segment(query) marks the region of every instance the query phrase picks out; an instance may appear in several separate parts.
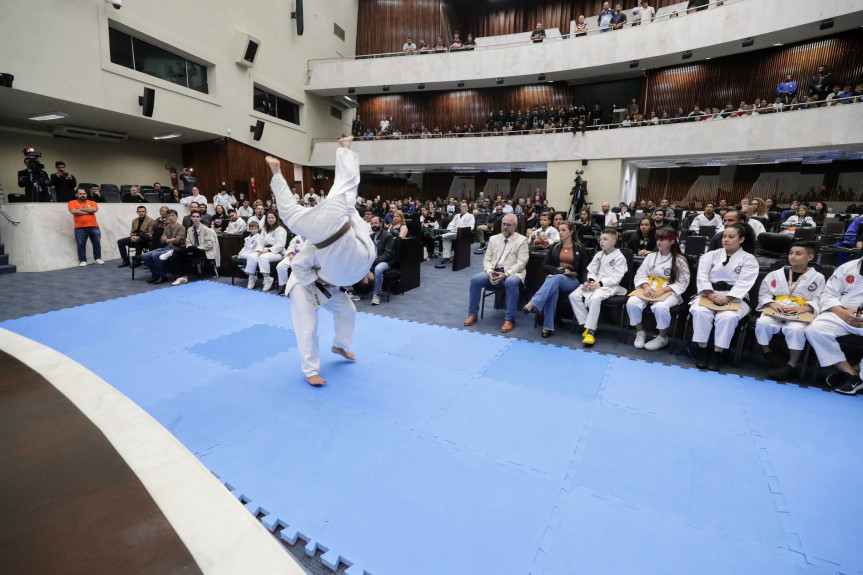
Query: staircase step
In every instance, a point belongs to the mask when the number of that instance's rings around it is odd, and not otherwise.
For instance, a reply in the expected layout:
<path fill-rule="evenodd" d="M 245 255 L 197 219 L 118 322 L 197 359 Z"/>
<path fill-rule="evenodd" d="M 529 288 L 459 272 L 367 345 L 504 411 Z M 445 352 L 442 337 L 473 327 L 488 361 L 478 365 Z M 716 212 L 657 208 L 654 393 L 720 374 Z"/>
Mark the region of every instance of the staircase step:
<path fill-rule="evenodd" d="M 0 243 L 0 255 L 5 254 L 5 248 L 4 244 Z"/>
<path fill-rule="evenodd" d="M 4 254 L 0 253 L 0 265 L 8 265 L 9 263 L 9 256 Z"/>
<path fill-rule="evenodd" d="M 16 273 L 16 266 L 14 265 L 10 265 L 6 264 L 8 265 L 0 265 L 0 275 Z"/>

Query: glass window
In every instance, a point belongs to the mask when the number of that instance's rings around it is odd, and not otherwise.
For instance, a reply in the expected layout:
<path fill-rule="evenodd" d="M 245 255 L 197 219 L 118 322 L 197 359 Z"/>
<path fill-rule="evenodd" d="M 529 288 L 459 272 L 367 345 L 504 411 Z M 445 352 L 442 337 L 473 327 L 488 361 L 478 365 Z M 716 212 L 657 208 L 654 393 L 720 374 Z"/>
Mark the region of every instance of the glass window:
<path fill-rule="evenodd" d="M 268 92 L 264 89 L 256 86 L 253 89 L 253 109 L 259 112 L 276 117 L 288 122 L 298 125 L 300 124 L 299 111 L 299 105 L 288 100 Z"/>
<path fill-rule="evenodd" d="M 131 37 L 114 29 L 109 29 L 109 36 L 110 54 L 111 62 L 129 68 L 133 68 L 134 66 Z"/>
<path fill-rule="evenodd" d="M 207 67 L 203 65 L 190 61 L 181 56 L 120 31 L 113 29 L 109 29 L 111 61 L 119 65 L 204 93 L 208 93 L 207 74 Z"/>

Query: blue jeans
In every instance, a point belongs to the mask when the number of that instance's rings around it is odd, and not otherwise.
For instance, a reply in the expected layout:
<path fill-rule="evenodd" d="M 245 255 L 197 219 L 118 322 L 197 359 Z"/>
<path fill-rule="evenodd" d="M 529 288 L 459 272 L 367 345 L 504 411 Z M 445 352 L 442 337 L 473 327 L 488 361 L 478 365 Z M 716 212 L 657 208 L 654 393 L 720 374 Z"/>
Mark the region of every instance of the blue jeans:
<path fill-rule="evenodd" d="M 381 295 L 382 291 L 383 279 L 383 273 L 389 269 L 389 264 L 386 262 L 381 262 L 375 266 L 374 270 L 375 284 L 374 288 L 373 293 L 377 295 Z"/>
<path fill-rule="evenodd" d="M 92 245 L 93 255 L 94 259 L 101 259 L 101 243 L 100 245 L 101 235 L 100 229 L 97 225 L 92 227 L 80 227 L 74 229 L 79 262 L 86 262 L 86 244 L 88 237 Z"/>
<path fill-rule="evenodd" d="M 515 321 L 517 310 L 519 294 L 519 289 L 522 284 L 522 280 L 516 275 L 508 276 L 503 282 L 496 285 L 492 285 L 487 273 L 482 272 L 473 276 L 470 283 L 469 315 L 478 316 L 481 294 L 483 288 L 493 291 L 505 290 L 506 294 L 506 305 L 505 320 L 510 321 Z"/>
<path fill-rule="evenodd" d="M 160 255 L 173 250 L 173 247 L 163 247 L 158 249 L 150 251 L 142 255 L 142 261 L 149 269 L 154 279 L 160 277 L 166 277 L 162 261 L 159 258 Z"/>
<path fill-rule="evenodd" d="M 559 294 L 564 293 L 567 295 L 579 287 L 580 283 L 576 276 L 567 276 L 562 274 L 558 274 L 547 278 L 531 300 L 535 308 L 539 310 L 543 310 L 544 315 L 543 328 L 549 330 L 554 330 L 554 320 Z"/>

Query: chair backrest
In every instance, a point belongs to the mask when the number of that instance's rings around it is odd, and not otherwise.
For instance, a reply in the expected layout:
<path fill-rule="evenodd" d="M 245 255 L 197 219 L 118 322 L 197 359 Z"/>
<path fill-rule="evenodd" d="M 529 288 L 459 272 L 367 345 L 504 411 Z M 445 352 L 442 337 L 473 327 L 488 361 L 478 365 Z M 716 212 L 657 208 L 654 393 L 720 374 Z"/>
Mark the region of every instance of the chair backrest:
<path fill-rule="evenodd" d="M 605 228 L 605 215 L 601 213 L 593 213 L 591 215 L 593 222 L 600 226 L 600 228 Z"/>
<path fill-rule="evenodd" d="M 815 228 L 809 227 L 805 228 L 796 228 L 794 234 L 794 239 L 797 240 L 811 241 L 815 239 Z"/>
<path fill-rule="evenodd" d="M 160 203 L 161 201 L 159 194 L 153 191 L 148 192 L 144 192 L 143 194 L 148 203 Z"/>
<path fill-rule="evenodd" d="M 751 313 L 756 313 L 755 308 L 757 307 L 760 287 L 765 277 L 769 274 L 771 270 L 760 270 L 755 282 L 748 292 L 749 300 L 749 304 L 751 309 Z"/>
<path fill-rule="evenodd" d="M 408 229 L 408 235 L 412 237 L 422 237 L 422 228 L 419 215 L 420 214 L 414 213 L 409 216 L 406 216 L 405 224 L 407 225 Z"/>
<path fill-rule="evenodd" d="M 699 256 L 704 254 L 707 245 L 708 239 L 707 237 L 699 235 L 700 236 L 689 235 L 685 241 L 685 251 L 686 255 Z"/>
<path fill-rule="evenodd" d="M 780 221 L 780 212 L 774 211 L 768 211 L 767 214 L 767 218 L 770 223 L 776 223 Z"/>
<path fill-rule="evenodd" d="M 153 186 L 145 185 L 141 185 L 140 188 L 141 193 L 145 195 L 148 193 L 155 193 Z"/>
<path fill-rule="evenodd" d="M 126 193 L 130 192 L 131 188 L 135 185 L 121 185 L 120 189 L 121 195 L 121 196 Z"/>
<path fill-rule="evenodd" d="M 639 221 L 630 219 L 624 221 L 621 228 L 625 234 L 626 231 L 635 230 L 639 227 Z"/>
<path fill-rule="evenodd" d="M 627 229 L 629 230 L 624 230 L 620 241 L 622 245 L 626 246 L 631 238 L 635 232 L 635 230 L 633 229 Z"/>
<path fill-rule="evenodd" d="M 793 236 L 789 234 L 766 232 L 758 235 L 756 239 L 755 256 L 757 257 L 761 256 L 766 258 L 785 259 L 794 240 Z"/>
<path fill-rule="evenodd" d="M 115 185 L 111 184 L 102 184 L 100 187 L 100 193 L 103 198 L 105 202 L 114 203 L 119 203 L 121 200 L 120 193 L 118 189 Z"/>
<path fill-rule="evenodd" d="M 717 226 L 703 225 L 699 229 L 699 235 L 706 238 L 712 238 L 715 234 L 717 230 Z"/>
<path fill-rule="evenodd" d="M 625 259 L 627 264 L 627 270 L 621 284 L 628 293 L 634 289 L 634 275 L 636 271 L 636 266 L 633 265 L 634 255 L 631 249 L 625 248 L 621 248 L 621 252 Z"/>
<path fill-rule="evenodd" d="M 844 232 L 846 227 L 845 222 L 841 220 L 837 219 L 829 218 L 830 219 L 825 219 L 822 231 L 825 233 L 834 234 L 840 234 Z"/>

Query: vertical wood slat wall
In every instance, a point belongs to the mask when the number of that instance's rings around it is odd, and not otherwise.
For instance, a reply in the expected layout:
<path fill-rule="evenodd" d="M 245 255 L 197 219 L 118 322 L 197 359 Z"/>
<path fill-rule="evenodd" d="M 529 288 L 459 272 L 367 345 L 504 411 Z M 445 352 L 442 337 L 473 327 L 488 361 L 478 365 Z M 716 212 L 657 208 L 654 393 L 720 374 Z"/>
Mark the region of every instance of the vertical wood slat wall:
<path fill-rule="evenodd" d="M 446 39 L 451 38 L 451 32 L 458 29 L 457 22 L 453 22 L 455 0 L 399 0 L 383 2 L 376 0 L 361 0 L 358 11 L 356 55 L 400 52 L 407 37 L 411 36 L 416 44 L 422 37 L 431 47 L 439 34 Z"/>
<path fill-rule="evenodd" d="M 449 196 L 453 180 L 457 177 L 473 179 L 473 192 L 469 199 L 473 200 L 483 191 L 489 179 L 509 179 L 509 192 L 503 199 L 509 199 L 513 197 L 519 182 L 522 178 L 535 179 L 543 179 L 547 177 L 547 172 L 537 172 L 523 173 L 519 172 L 501 173 L 492 173 L 484 172 L 473 174 L 468 174 L 452 172 L 427 172 L 422 175 L 422 184 L 418 187 L 414 182 L 401 177 L 393 177 L 376 174 L 363 173 L 358 191 L 359 196 L 368 199 L 373 199 L 378 196 L 383 200 L 392 202 L 398 199 L 406 199 L 410 197 L 426 201 L 440 198 L 445 199 Z"/>
<path fill-rule="evenodd" d="M 815 73 L 818 65 L 823 62 L 833 74 L 834 82 L 853 86 L 863 78 L 863 50 L 859 49 L 863 41 L 863 29 L 851 31 L 820 39 L 779 47 L 773 47 L 702 62 L 649 71 L 646 79 L 642 81 L 641 100 L 643 109 L 656 112 L 661 116 L 664 110 L 672 117 L 680 106 L 688 113 L 696 103 L 703 109 L 708 106 L 723 108 L 729 102 L 736 108 L 742 100 L 751 104 L 756 98 L 768 98 L 771 103 L 776 96 L 775 89 L 786 73 L 791 73 L 798 84 L 800 93 L 805 95 L 810 77 Z"/>
<path fill-rule="evenodd" d="M 445 133 L 456 123 L 463 125 L 473 123 L 478 130 L 485 125 L 488 114 L 502 108 L 507 114 L 512 110 L 524 110 L 540 104 L 568 107 L 572 101 L 570 88 L 562 83 L 546 83 L 535 85 L 479 90 L 455 90 L 448 92 L 411 93 L 376 96 L 363 96 L 358 99 L 358 111 L 366 127 L 377 128 L 383 115 L 392 116 L 402 132 L 406 132 L 414 122 L 419 129 L 423 124 L 430 130 L 437 126 Z"/>
<path fill-rule="evenodd" d="M 201 193 L 211 200 L 218 191 L 220 184 L 224 182 L 237 193 L 244 192 L 247 198 L 265 200 L 271 177 L 271 172 L 265 161 L 267 153 L 233 140 L 225 140 L 220 143 L 213 141 L 206 141 L 183 145 L 182 149 L 184 166 L 194 168 L 194 174 L 198 182 Z M 294 163 L 282 160 L 281 169 L 289 184 L 293 184 L 294 170 Z M 250 178 L 255 175 L 256 194 L 251 194 Z"/>

